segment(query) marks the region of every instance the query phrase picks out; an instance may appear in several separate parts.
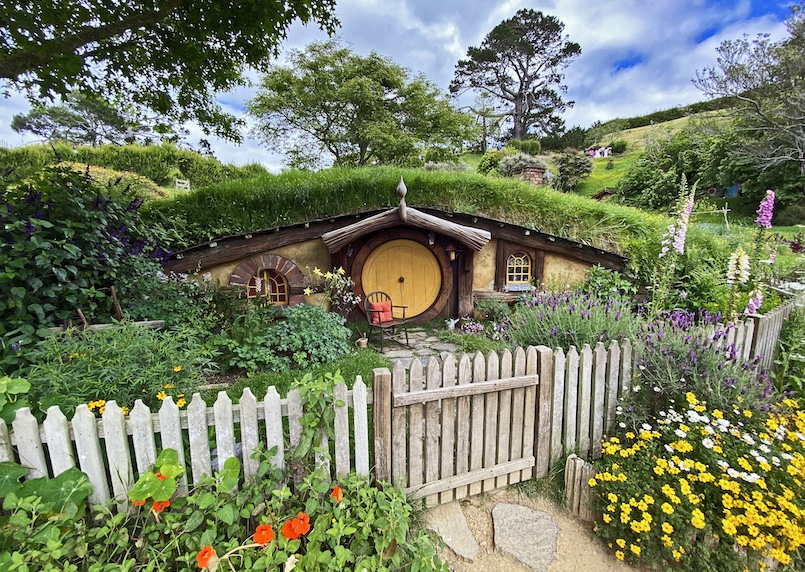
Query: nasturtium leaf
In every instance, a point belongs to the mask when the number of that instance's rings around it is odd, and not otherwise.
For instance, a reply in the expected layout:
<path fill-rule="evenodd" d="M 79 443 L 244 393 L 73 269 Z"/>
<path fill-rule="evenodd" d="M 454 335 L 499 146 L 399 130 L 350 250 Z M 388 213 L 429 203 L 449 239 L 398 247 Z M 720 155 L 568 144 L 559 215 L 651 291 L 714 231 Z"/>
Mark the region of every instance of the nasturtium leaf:
<path fill-rule="evenodd" d="M 9 378 L 7 382 L 6 388 L 6 392 L 10 394 L 19 394 L 26 393 L 30 390 L 31 386 L 30 382 L 24 379 L 20 378 Z"/>
<path fill-rule="evenodd" d="M 67 503 L 80 504 L 92 493 L 93 488 L 86 474 L 74 467 L 51 479 L 44 478 L 25 481 L 22 486 L 19 494 L 29 496 L 40 496 L 43 502 L 56 512 L 60 512 Z"/>
<path fill-rule="evenodd" d="M 0 498 L 6 497 L 11 491 L 16 491 L 21 487 L 20 479 L 27 474 L 27 469 L 16 463 L 6 461 L 0 463 Z"/>
<path fill-rule="evenodd" d="M 236 508 L 231 504 L 225 504 L 215 513 L 218 519 L 227 524 L 230 525 L 234 523 L 237 517 Z"/>
<path fill-rule="evenodd" d="M 166 464 L 178 464 L 178 452 L 174 449 L 169 448 L 160 452 L 155 462 L 155 466 L 160 467 Z"/>
<path fill-rule="evenodd" d="M 238 483 L 240 472 L 240 463 L 238 459 L 233 457 L 226 460 L 223 469 L 220 474 L 222 491 L 231 491 Z"/>

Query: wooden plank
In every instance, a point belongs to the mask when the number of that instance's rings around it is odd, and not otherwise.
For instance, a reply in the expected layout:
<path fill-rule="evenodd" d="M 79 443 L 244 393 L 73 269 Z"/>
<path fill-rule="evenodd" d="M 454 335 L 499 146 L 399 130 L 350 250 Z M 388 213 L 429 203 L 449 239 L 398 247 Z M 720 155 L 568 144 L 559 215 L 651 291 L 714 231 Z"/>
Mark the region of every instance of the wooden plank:
<path fill-rule="evenodd" d="M 414 391 L 394 396 L 394 407 L 437 401 L 448 398 L 453 398 L 488 393 L 492 393 L 535 385 L 539 382 L 538 376 L 525 376 L 519 377 L 473 383 L 465 387 L 461 386 L 457 387 L 430 389 L 422 391 Z"/>
<path fill-rule="evenodd" d="M 483 468 L 495 466 L 497 458 L 497 445 L 499 402 L 499 391 L 486 393 L 486 404 L 484 422 L 484 449 Z M 487 356 L 487 366 L 486 381 L 493 381 L 499 379 L 499 358 L 496 352 L 490 351 Z M 490 491 L 496 489 L 496 480 L 491 478 L 483 481 L 483 488 L 484 492 Z"/>
<path fill-rule="evenodd" d="M 353 404 L 353 420 L 355 444 L 355 472 L 360 475 L 369 476 L 369 445 L 367 391 L 366 386 L 361 376 L 357 376 L 352 390 Z"/>
<path fill-rule="evenodd" d="M 441 430 L 441 440 L 440 479 L 446 479 L 455 475 L 455 444 L 457 432 L 456 419 L 457 402 L 455 398 L 447 398 L 442 401 L 441 407 L 442 411 Z M 446 355 L 442 365 L 442 387 L 449 388 L 455 386 L 457 382 L 457 378 L 455 358 L 451 355 Z M 443 504 L 453 500 L 453 489 L 440 493 L 438 503 Z"/>
<path fill-rule="evenodd" d="M 498 464 L 521 458 L 522 446 L 522 437 L 524 389 L 520 388 L 513 390 L 500 391 L 499 404 Z M 501 355 L 500 366 L 500 377 L 505 378 L 513 377 L 513 357 L 510 349 L 504 349 Z M 503 487 L 509 484 L 514 484 L 520 481 L 520 472 L 513 475 L 501 476 L 496 479 L 497 488 Z"/>
<path fill-rule="evenodd" d="M 89 476 L 90 483 L 94 486 L 89 498 L 92 504 L 102 504 L 109 500 L 110 496 L 106 473 L 98 433 L 97 421 L 94 414 L 90 411 L 84 403 L 78 406 L 71 422 L 76 444 L 77 457 L 80 469 Z"/>
<path fill-rule="evenodd" d="M 391 372 L 386 368 L 374 368 L 373 373 L 373 397 L 374 401 L 373 410 L 374 446 L 375 472 L 375 478 L 379 481 L 391 481 L 391 458 L 392 438 L 391 434 L 392 388 Z"/>
<path fill-rule="evenodd" d="M 602 342 L 598 342 L 595 347 L 594 354 L 594 373 L 592 423 L 592 441 L 591 445 L 593 458 L 600 458 L 602 450 L 602 442 L 604 430 L 606 393 L 606 374 L 608 353 L 606 348 Z"/>
<path fill-rule="evenodd" d="M 576 482 L 576 459 L 579 459 L 575 454 L 571 454 L 568 458 L 565 465 L 565 495 L 566 509 L 571 515 L 578 516 L 578 506 L 574 499 L 574 494 L 576 490 L 575 484 Z"/>
<path fill-rule="evenodd" d="M 578 405 L 578 444 L 579 456 L 586 458 L 590 455 L 591 449 L 591 415 L 592 411 L 593 371 L 593 356 L 591 347 L 587 344 L 585 344 L 581 353 L 580 362 L 579 396 Z"/>
<path fill-rule="evenodd" d="M 216 438 L 217 460 L 217 471 L 222 471 L 224 464 L 228 459 L 236 457 L 235 448 L 234 418 L 231 399 L 225 391 L 220 391 L 216 400 L 213 405 L 214 425 Z"/>
<path fill-rule="evenodd" d="M 257 477 L 259 466 L 259 459 L 251 458 L 261 441 L 258 422 L 257 404 L 257 400 L 250 388 L 245 387 L 239 400 L 240 408 L 240 432 L 242 456 L 242 462 L 245 480 L 249 480 Z"/>
<path fill-rule="evenodd" d="M 425 483 L 437 481 L 440 477 L 441 443 L 441 402 L 430 401 L 425 404 Z M 437 389 L 441 387 L 442 380 L 439 362 L 434 356 L 428 362 L 426 373 L 426 384 L 428 389 Z M 439 495 L 432 495 L 425 498 L 426 506 L 432 506 L 439 503 Z"/>
<path fill-rule="evenodd" d="M 486 480 L 495 480 L 500 475 L 523 471 L 528 467 L 533 467 L 535 460 L 533 456 L 528 458 L 511 461 L 502 465 L 495 465 L 475 471 L 454 476 L 449 479 L 436 481 L 417 487 L 409 487 L 405 489 L 406 493 L 411 495 L 412 499 L 422 498 L 429 495 L 433 495 L 454 488 L 479 483 Z"/>
<path fill-rule="evenodd" d="M 564 409 L 564 401 L 566 378 L 566 358 L 562 348 L 555 348 L 553 358 L 554 365 L 553 372 L 553 393 L 550 452 L 550 461 L 551 467 L 563 457 L 562 439 L 563 435 Z"/>
<path fill-rule="evenodd" d="M 566 364 L 567 380 L 565 385 L 564 406 L 564 420 L 563 429 L 565 448 L 565 454 L 571 453 L 575 453 L 578 443 L 578 431 L 577 427 L 578 409 L 578 389 L 579 367 L 579 355 L 575 346 L 571 346 L 566 357 Z"/>
<path fill-rule="evenodd" d="M 408 480 L 409 486 L 418 486 L 424 482 L 424 439 L 425 427 L 424 406 L 419 404 L 408 405 L 409 425 L 409 438 L 408 447 L 409 451 L 408 472 Z M 412 391 L 421 390 L 425 385 L 425 379 L 420 360 L 416 359 L 412 363 L 409 369 L 409 386 Z"/>
<path fill-rule="evenodd" d="M 632 373 L 634 369 L 634 366 L 632 354 L 632 346 L 630 340 L 627 338 L 622 341 L 621 346 L 621 377 L 619 385 L 618 394 L 619 398 L 621 398 L 628 394 L 631 390 Z"/>
<path fill-rule="evenodd" d="M 470 472 L 480 471 L 483 467 L 484 437 L 484 424 L 485 406 L 483 394 L 472 395 L 471 402 L 471 426 L 470 449 Z M 486 365 L 484 356 L 481 352 L 477 352 L 474 357 L 473 362 L 473 385 L 485 381 L 486 377 Z M 469 487 L 469 495 L 472 496 L 482 493 L 483 489 L 480 482 L 472 482 Z"/>
<path fill-rule="evenodd" d="M 2 419 L 0 419 L 0 462 L 10 461 L 15 462 L 16 460 L 11 443 L 11 437 L 6 422 Z"/>
<path fill-rule="evenodd" d="M 283 471 L 285 467 L 285 449 L 281 402 L 279 394 L 274 386 L 268 386 L 264 400 L 264 407 L 266 426 L 266 446 L 269 451 L 276 448 L 276 452 L 271 459 L 271 464 L 276 468 Z"/>
<path fill-rule="evenodd" d="M 52 472 L 54 477 L 75 466 L 75 459 L 72 440 L 70 436 L 70 428 L 69 423 L 66 417 L 59 407 L 54 405 L 48 408 L 46 417 L 43 422 L 43 428 L 46 439 Z"/>
<path fill-rule="evenodd" d="M 114 497 L 118 504 L 120 510 L 125 510 L 127 506 L 127 492 L 134 483 L 133 471 L 125 419 L 122 411 L 115 401 L 111 400 L 106 402 L 102 417 L 104 424 L 104 439 L 110 477 Z"/>
<path fill-rule="evenodd" d="M 523 410 L 524 414 L 523 431 L 523 438 L 521 458 L 531 457 L 535 456 L 536 421 L 537 407 L 537 386 L 533 385 L 525 388 Z M 533 346 L 525 350 L 521 346 L 516 349 L 514 371 L 517 377 L 536 375 L 538 364 L 538 358 L 536 350 Z M 533 468 L 529 467 L 521 471 L 520 476 L 521 481 L 532 479 L 533 474 Z"/>
<path fill-rule="evenodd" d="M 187 417 L 191 463 L 193 482 L 198 483 L 203 475 L 212 476 L 210 449 L 207 427 L 208 427 L 206 414 L 207 410 L 206 404 L 201 397 L 199 393 L 195 393 L 192 398 L 187 408 Z"/>
<path fill-rule="evenodd" d="M 178 463 L 186 469 L 184 473 L 180 477 L 177 490 L 181 493 L 187 492 L 188 474 L 189 472 L 186 466 L 184 442 L 181 423 L 180 411 L 177 405 L 173 401 L 172 397 L 168 396 L 162 403 L 157 418 L 159 425 L 159 431 L 161 435 L 161 445 L 163 450 L 168 449 L 172 449 L 176 451 L 178 456 Z"/>
<path fill-rule="evenodd" d="M 138 475 L 144 474 L 150 471 L 157 457 L 156 450 L 155 436 L 153 427 L 151 411 L 139 398 L 135 404 L 128 417 L 128 424 L 132 434 L 132 442 L 134 450 L 134 455 Z"/>
<path fill-rule="evenodd" d="M 605 408 L 604 433 L 609 434 L 615 423 L 615 415 L 618 399 L 618 391 L 619 381 L 621 374 L 621 349 L 616 340 L 612 340 L 609 347 L 607 361 L 607 374 L 606 387 Z"/>
<path fill-rule="evenodd" d="M 41 439 L 38 423 L 32 414 L 30 408 L 25 407 L 18 410 L 12 424 L 13 431 L 16 441 L 20 464 L 28 468 L 26 479 L 31 479 L 49 476 L 44 450 Z"/>
<path fill-rule="evenodd" d="M 470 408 L 470 396 L 457 397 L 456 413 L 457 417 L 457 434 L 455 446 L 456 452 L 456 476 L 469 472 L 470 438 L 471 427 Z M 458 386 L 472 383 L 472 366 L 470 357 L 464 352 L 459 360 L 458 371 Z M 455 499 L 461 499 L 467 497 L 468 489 L 465 485 L 455 489 Z"/>
<path fill-rule="evenodd" d="M 745 332 L 745 337 L 743 349 L 741 356 L 741 361 L 749 361 L 754 340 L 754 334 L 755 324 L 754 320 L 749 319 L 744 322 Z"/>
<path fill-rule="evenodd" d="M 547 346 L 536 346 L 536 350 L 538 357 L 538 372 L 540 380 L 537 395 L 537 404 L 536 455 L 535 476 L 539 478 L 547 477 L 550 466 L 550 456 L 552 419 L 553 385 L 553 351 Z"/>
<path fill-rule="evenodd" d="M 289 391 L 286 398 L 288 423 L 289 428 L 290 452 L 291 458 L 296 458 L 301 439 L 303 429 L 300 421 L 303 414 L 303 410 L 301 402 L 301 397 L 298 389 L 294 388 Z M 301 482 L 305 475 L 302 472 L 302 467 L 298 464 L 294 464 L 293 481 L 297 484 Z"/>
<path fill-rule="evenodd" d="M 392 482 L 397 486 L 407 486 L 407 445 L 408 441 L 407 410 L 404 406 L 394 405 L 392 411 L 391 425 L 392 453 Z M 394 395 L 407 393 L 408 385 L 405 367 L 401 361 L 397 361 L 392 372 L 392 386 Z"/>
<path fill-rule="evenodd" d="M 350 470 L 350 441 L 349 414 L 347 402 L 347 387 L 342 381 L 334 386 L 335 414 L 334 424 L 335 470 L 337 477 L 343 477 L 349 474 Z"/>

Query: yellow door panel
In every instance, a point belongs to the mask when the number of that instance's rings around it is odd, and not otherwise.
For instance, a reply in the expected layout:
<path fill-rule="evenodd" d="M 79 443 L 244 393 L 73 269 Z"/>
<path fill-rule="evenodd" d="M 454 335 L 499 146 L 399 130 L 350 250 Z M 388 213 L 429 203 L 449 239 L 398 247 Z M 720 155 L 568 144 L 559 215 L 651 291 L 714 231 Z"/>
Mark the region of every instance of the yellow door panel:
<path fill-rule="evenodd" d="M 426 246 L 411 240 L 399 239 L 384 243 L 373 251 L 367 259 L 362 272 L 362 283 L 365 294 L 378 290 L 388 293 L 391 297 L 394 304 L 407 306 L 406 317 L 413 317 L 422 313 L 430 307 L 439 295 L 442 283 L 442 279 L 440 267 L 434 255 Z"/>

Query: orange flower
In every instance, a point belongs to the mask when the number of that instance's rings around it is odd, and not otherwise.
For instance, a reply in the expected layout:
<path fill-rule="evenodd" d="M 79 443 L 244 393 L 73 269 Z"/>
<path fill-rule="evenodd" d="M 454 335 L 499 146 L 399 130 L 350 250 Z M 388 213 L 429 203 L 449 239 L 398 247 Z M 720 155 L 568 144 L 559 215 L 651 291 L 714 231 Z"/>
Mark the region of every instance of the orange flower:
<path fill-rule="evenodd" d="M 212 558 L 216 557 L 217 555 L 214 549 L 210 545 L 206 545 L 197 553 L 197 563 L 199 567 L 203 569 L 208 566 Z"/>
<path fill-rule="evenodd" d="M 145 499 L 141 500 L 133 500 L 132 502 L 133 506 L 137 507 L 142 506 L 145 504 Z"/>
<path fill-rule="evenodd" d="M 330 498 L 334 499 L 337 502 L 341 502 L 343 495 L 342 489 L 338 486 L 334 486 L 332 492 L 330 496 Z"/>
<path fill-rule="evenodd" d="M 163 474 L 159 472 L 156 472 L 155 474 L 156 478 L 161 479 L 159 480 L 165 481 L 167 477 Z"/>
<path fill-rule="evenodd" d="M 295 539 L 302 535 L 306 534 L 310 529 L 310 523 L 309 516 L 303 512 L 299 512 L 296 518 L 285 522 L 281 530 L 282 534 L 288 539 L 291 540 Z"/>
<path fill-rule="evenodd" d="M 272 541 L 275 535 L 272 527 L 268 524 L 262 524 L 257 527 L 254 536 L 254 542 L 258 544 L 264 545 Z"/>
<path fill-rule="evenodd" d="M 154 513 L 162 513 L 166 507 L 167 508 L 170 504 L 170 500 L 166 500 L 164 501 L 155 501 L 152 509 Z"/>

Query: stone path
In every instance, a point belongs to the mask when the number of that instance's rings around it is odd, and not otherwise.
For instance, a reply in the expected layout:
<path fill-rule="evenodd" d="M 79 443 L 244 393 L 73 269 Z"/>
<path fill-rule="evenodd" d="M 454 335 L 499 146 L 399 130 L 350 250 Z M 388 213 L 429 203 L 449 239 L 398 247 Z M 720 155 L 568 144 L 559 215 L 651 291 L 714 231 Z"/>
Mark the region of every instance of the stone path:
<path fill-rule="evenodd" d="M 443 358 L 445 353 L 455 354 L 457 347 L 453 344 L 441 342 L 438 337 L 430 335 L 423 329 L 415 326 L 408 328 L 409 347 L 404 345 L 405 337 L 404 332 L 395 335 L 393 340 L 385 339 L 383 356 L 394 362 L 401 361 L 405 367 L 409 368 L 414 359 L 419 359 L 425 367 L 432 356 Z M 373 348 L 379 351 L 379 339 L 375 333 L 371 343 Z M 401 343 L 396 340 L 401 340 Z"/>

